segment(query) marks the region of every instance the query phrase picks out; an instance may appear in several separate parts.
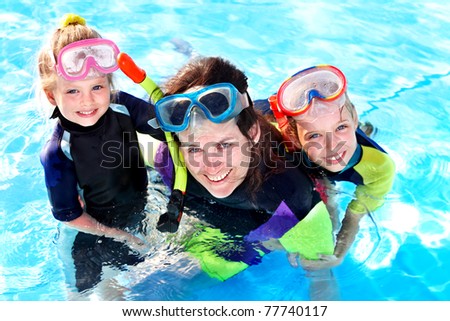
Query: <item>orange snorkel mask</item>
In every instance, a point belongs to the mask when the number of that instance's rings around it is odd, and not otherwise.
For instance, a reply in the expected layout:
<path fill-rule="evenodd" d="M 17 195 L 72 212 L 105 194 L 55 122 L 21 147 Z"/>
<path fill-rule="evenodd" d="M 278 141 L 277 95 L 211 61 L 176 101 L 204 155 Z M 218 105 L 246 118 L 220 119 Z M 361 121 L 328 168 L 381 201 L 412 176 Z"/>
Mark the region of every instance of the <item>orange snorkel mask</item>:
<path fill-rule="evenodd" d="M 276 97 L 277 103 L 277 110 L 273 113 L 289 116 L 297 116 L 306 112 L 311 106 L 314 99 L 325 102 L 333 101 L 343 97 L 347 87 L 347 82 L 343 73 L 336 67 L 329 65 L 319 65 L 299 71 L 295 74 L 283 82 L 279 89 Z M 271 105 L 273 110 L 275 105 Z"/>
<path fill-rule="evenodd" d="M 289 123 L 287 116 L 298 117 L 311 116 L 315 116 L 327 110 L 334 105 L 342 106 L 345 102 L 346 98 L 347 81 L 343 73 L 336 67 L 329 65 L 319 65 L 299 71 L 284 81 L 276 94 L 269 97 L 270 107 L 275 117 L 281 132 L 287 143 L 287 150 L 292 151 L 297 150 L 291 141 L 290 134 L 286 131 Z M 311 109 L 311 113 L 307 113 L 313 104 L 313 101 L 317 108 Z"/>

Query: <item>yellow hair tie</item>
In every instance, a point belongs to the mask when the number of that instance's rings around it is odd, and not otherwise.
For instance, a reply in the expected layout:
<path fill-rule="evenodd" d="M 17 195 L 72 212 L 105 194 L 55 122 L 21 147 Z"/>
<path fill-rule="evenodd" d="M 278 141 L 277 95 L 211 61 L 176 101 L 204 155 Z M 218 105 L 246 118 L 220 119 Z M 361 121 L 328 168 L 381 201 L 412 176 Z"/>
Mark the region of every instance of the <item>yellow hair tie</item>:
<path fill-rule="evenodd" d="M 85 19 L 78 15 L 71 13 L 67 13 L 69 14 L 65 14 L 61 20 L 60 24 L 60 28 L 62 28 L 66 27 L 71 24 L 79 24 L 85 26 L 86 24 L 86 23 Z"/>

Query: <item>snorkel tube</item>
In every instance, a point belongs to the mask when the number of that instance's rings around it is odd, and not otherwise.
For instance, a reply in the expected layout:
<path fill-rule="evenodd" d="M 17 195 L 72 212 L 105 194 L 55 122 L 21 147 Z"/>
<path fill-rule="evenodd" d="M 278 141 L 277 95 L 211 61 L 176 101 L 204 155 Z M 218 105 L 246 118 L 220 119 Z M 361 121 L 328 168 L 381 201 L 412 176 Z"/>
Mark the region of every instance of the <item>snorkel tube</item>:
<path fill-rule="evenodd" d="M 157 224 L 157 229 L 162 232 L 169 232 L 173 233 L 177 231 L 181 220 L 184 203 L 184 196 L 186 191 L 187 179 L 187 172 L 182 155 L 178 148 L 178 146 L 170 132 L 164 132 L 168 147 L 174 164 L 175 174 L 174 184 L 167 208 L 167 212 L 161 215 Z M 123 52 L 120 52 L 117 58 L 119 67 L 122 71 L 127 76 L 136 83 L 142 86 L 150 96 L 151 101 L 155 103 L 164 96 L 164 94 L 154 81 L 147 76 L 145 70 L 138 67 L 130 56 Z"/>

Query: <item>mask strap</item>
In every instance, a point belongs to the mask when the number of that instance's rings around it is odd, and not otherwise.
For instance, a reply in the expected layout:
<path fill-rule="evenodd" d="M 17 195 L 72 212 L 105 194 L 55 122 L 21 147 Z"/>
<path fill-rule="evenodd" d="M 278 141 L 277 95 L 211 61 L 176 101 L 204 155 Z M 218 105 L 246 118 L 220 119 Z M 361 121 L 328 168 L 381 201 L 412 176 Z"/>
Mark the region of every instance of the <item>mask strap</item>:
<path fill-rule="evenodd" d="M 278 128 L 282 135 L 284 140 L 285 140 L 285 144 L 288 151 L 292 152 L 296 150 L 295 146 L 292 142 L 291 138 L 288 133 L 289 125 L 289 121 L 286 115 L 285 115 L 280 111 L 278 107 L 277 98 L 276 94 L 269 96 L 268 100 L 270 104 L 270 107 L 276 119 L 278 126 Z"/>

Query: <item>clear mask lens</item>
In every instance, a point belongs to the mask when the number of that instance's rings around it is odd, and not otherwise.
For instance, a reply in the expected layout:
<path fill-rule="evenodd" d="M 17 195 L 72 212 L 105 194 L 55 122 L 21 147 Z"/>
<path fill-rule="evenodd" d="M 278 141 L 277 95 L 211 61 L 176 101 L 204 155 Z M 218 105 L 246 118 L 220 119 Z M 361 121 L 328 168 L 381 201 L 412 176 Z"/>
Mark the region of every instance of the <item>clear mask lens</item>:
<path fill-rule="evenodd" d="M 323 65 L 306 69 L 299 72 L 288 79 L 282 84 L 278 92 L 277 100 L 282 112 L 286 112 L 292 116 L 306 111 L 310 106 L 313 100 L 331 100 L 335 99 L 344 93 L 346 88 L 346 83 L 345 76 L 335 67 Z"/>

